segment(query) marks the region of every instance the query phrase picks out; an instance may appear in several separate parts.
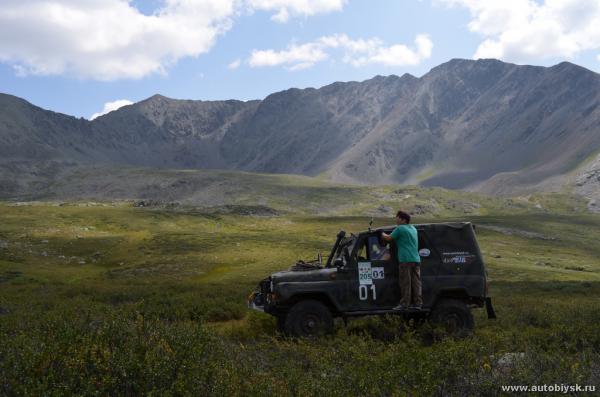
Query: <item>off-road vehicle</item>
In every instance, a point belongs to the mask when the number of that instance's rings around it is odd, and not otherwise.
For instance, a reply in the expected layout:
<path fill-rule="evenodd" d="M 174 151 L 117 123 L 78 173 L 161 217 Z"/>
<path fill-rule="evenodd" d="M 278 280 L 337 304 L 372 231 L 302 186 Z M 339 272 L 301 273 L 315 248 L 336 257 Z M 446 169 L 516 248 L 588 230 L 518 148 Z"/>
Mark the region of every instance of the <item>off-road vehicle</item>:
<path fill-rule="evenodd" d="M 405 318 L 428 319 L 445 326 L 446 330 L 453 335 L 463 335 L 473 330 L 474 322 L 470 308 L 486 306 L 488 318 L 496 318 L 489 296 L 484 262 L 476 240 L 474 226 L 469 222 L 414 225 L 418 231 L 423 303 L 422 309 L 393 310 L 400 300 L 399 273 L 394 243 L 386 245 L 379 239 L 380 231 L 391 233 L 393 226 L 347 235 L 344 231 L 340 231 L 325 264 L 320 256 L 313 262 L 299 262 L 289 270 L 275 273 L 261 281 L 256 289 L 248 299 L 248 307 L 276 316 L 280 331 L 293 336 L 308 336 L 333 332 L 333 318 L 340 317 L 346 322 L 349 317 L 358 316 L 396 314 Z"/>

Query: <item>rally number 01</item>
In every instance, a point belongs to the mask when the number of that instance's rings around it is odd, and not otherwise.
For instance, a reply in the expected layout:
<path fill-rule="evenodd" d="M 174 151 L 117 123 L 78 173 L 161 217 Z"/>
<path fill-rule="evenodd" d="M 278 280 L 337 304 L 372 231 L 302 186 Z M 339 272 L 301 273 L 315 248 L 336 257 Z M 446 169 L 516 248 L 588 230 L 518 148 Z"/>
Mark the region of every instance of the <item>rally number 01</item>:
<path fill-rule="evenodd" d="M 362 300 L 367 300 L 368 298 L 368 286 L 372 292 L 373 300 L 376 300 L 377 296 L 376 295 L 376 289 L 374 284 L 369 286 L 365 285 L 360 285 L 359 288 L 359 299 Z"/>

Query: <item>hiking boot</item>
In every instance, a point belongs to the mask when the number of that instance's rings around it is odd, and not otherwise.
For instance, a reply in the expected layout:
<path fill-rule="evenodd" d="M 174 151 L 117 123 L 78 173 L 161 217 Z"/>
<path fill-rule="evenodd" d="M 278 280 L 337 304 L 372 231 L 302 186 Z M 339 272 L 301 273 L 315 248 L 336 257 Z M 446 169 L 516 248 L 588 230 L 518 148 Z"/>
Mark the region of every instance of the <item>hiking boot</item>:
<path fill-rule="evenodd" d="M 422 305 L 410 305 L 409 308 L 411 310 L 422 310 Z"/>
<path fill-rule="evenodd" d="M 392 310 L 397 311 L 402 311 L 407 310 L 408 307 L 407 306 L 402 304 L 398 304 L 398 305 L 392 308 Z"/>

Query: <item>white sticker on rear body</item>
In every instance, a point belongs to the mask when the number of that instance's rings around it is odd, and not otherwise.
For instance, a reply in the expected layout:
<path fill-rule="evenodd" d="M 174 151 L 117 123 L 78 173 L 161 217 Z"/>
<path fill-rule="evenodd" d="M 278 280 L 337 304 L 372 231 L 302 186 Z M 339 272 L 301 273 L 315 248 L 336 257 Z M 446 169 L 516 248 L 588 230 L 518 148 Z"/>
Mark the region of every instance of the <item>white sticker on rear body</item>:
<path fill-rule="evenodd" d="M 372 270 L 372 278 L 373 280 L 380 279 L 384 279 L 385 277 L 384 271 L 384 267 L 373 267 Z"/>
<path fill-rule="evenodd" d="M 371 263 L 369 262 L 358 262 L 358 274 L 359 284 L 362 285 L 371 285 L 373 277 L 372 272 Z"/>

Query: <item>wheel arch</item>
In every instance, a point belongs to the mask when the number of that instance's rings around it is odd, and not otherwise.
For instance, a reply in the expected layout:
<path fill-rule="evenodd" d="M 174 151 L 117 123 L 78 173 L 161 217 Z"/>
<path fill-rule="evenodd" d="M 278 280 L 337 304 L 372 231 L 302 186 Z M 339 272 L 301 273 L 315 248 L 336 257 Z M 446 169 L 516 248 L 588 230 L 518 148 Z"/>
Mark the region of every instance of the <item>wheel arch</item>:
<path fill-rule="evenodd" d="M 314 300 L 320 302 L 326 306 L 330 311 L 333 317 L 334 316 L 338 315 L 340 312 L 329 295 L 323 292 L 304 292 L 293 295 L 286 302 L 286 307 L 288 308 L 284 311 L 287 312 L 296 304 L 302 301 L 309 300 Z"/>
<path fill-rule="evenodd" d="M 439 291 L 436 296 L 431 306 L 433 309 L 437 305 L 443 301 L 448 300 L 456 300 L 463 301 L 467 305 L 475 305 L 481 307 L 483 304 L 483 298 L 475 297 L 469 294 L 466 288 L 451 288 L 449 289 L 444 289 Z"/>

